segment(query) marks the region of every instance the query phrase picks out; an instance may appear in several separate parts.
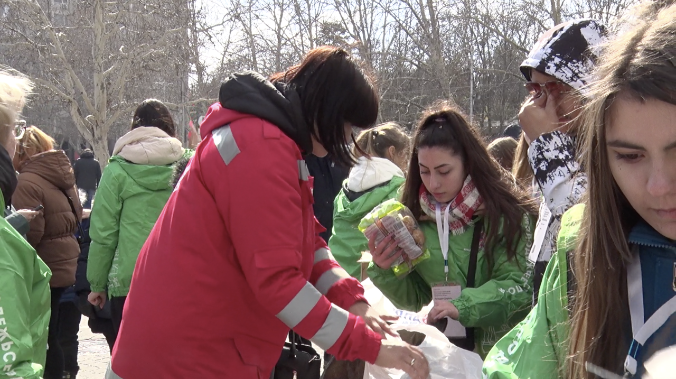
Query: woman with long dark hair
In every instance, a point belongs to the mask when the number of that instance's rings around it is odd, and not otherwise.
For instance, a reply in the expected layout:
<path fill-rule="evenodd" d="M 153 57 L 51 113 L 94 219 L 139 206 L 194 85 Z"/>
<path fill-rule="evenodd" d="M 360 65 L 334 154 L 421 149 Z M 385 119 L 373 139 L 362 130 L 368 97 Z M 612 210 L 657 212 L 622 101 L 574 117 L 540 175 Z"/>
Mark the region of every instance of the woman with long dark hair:
<path fill-rule="evenodd" d="M 491 158 L 477 131 L 457 108 L 442 103 L 427 109 L 415 131 L 407 178 L 403 190 L 402 201 L 419 221 L 431 258 L 418 264 L 413 272 L 402 279 L 395 276 L 390 266 L 402 254 L 395 241 L 389 237 L 375 247 L 372 239 L 370 245 L 374 263 L 368 268 L 368 275 L 376 286 L 398 307 L 416 312 L 435 299 L 435 305 L 429 315 L 430 322 L 448 317 L 465 329 L 465 333 L 446 333 L 456 345 L 473 350 L 484 356 L 503 333 L 520 321 L 528 312 L 532 290 L 532 269 L 525 259 L 532 240 L 534 208 L 528 196 L 517 187 L 510 175 Z M 448 287 L 449 292 L 458 291 L 450 298 L 441 298 L 434 295 L 436 286 Z M 470 269 L 473 254 L 476 258 L 475 270 Z M 475 283 L 470 283 L 469 276 L 476 276 Z"/>
<path fill-rule="evenodd" d="M 563 217 L 558 249 L 546 271 L 538 303 L 526 320 L 502 339 L 490 353 L 484 364 L 484 372 L 488 378 L 594 378 L 602 369 L 630 377 L 645 377 L 644 363 L 659 350 L 676 345 L 676 254 L 676 78 L 676 4 L 658 11 L 661 2 L 646 2 L 639 8 L 630 8 L 627 14 L 635 25 L 622 24 L 626 31 L 607 45 L 600 60 L 596 78 L 590 89 L 590 100 L 583 111 L 582 138 L 583 165 L 588 177 L 587 195 L 583 203 L 570 209 Z"/>
<path fill-rule="evenodd" d="M 402 342 L 380 339 L 390 331 L 384 319 L 366 304 L 361 285 L 336 264 L 319 233 L 322 229 L 313 215 L 312 181 L 303 157 L 304 153 L 330 154 L 337 162 L 348 165 L 354 161 L 348 146 L 353 126 L 369 127 L 376 121 L 379 100 L 372 82 L 345 50 L 329 46 L 311 50 L 301 63 L 269 79 L 254 73 L 233 74 L 220 85 L 219 102 L 211 106 L 200 128 L 202 140 L 140 253 L 125 306 L 124 318 L 106 378 L 193 377 L 207 378 L 226 377 L 249 379 L 268 378 L 276 363 L 290 328 L 337 358 L 352 360 L 359 358 L 381 366 L 401 368 L 414 379 L 425 379 L 428 374 L 428 364 L 421 351 Z"/>

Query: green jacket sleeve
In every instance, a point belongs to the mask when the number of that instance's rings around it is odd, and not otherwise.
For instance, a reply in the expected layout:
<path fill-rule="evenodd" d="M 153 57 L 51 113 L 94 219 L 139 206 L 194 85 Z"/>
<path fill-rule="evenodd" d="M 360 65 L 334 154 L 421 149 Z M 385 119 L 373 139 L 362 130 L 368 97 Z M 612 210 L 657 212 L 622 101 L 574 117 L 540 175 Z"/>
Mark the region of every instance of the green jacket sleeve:
<path fill-rule="evenodd" d="M 397 278 L 391 269 L 382 269 L 372 262 L 368 268 L 368 275 L 375 285 L 397 308 L 417 312 L 432 301 L 432 294 L 430 286 L 414 271 L 402 278 Z"/>
<path fill-rule="evenodd" d="M 31 302 L 39 300 L 31 298 L 33 282 L 33 276 L 38 274 L 28 260 L 30 256 L 34 260 L 39 259 L 29 246 L 17 246 L 9 241 L 19 240 L 23 241 L 19 235 L 11 234 L 6 230 L 0 230 L 0 355 L 4 359 L 0 371 L 0 378 L 17 378 L 40 379 L 44 362 L 36 362 L 36 345 L 40 342 L 35 340 L 31 323 L 33 318 Z M 32 257 L 28 254 L 23 250 L 31 250 Z M 11 254 L 26 255 L 18 257 Z M 45 286 L 49 285 L 44 281 Z M 43 345 L 43 350 L 47 347 Z"/>
<path fill-rule="evenodd" d="M 458 321 L 465 327 L 480 327 L 499 326 L 504 324 L 517 313 L 521 312 L 523 317 L 531 306 L 532 302 L 532 265 L 522 256 L 517 265 L 516 260 L 508 261 L 505 253 L 501 255 L 494 267 L 492 279 L 477 288 L 467 288 L 463 289 L 459 298 L 451 301 L 458 309 L 459 317 Z"/>
<path fill-rule="evenodd" d="M 484 378 L 496 379 L 501 378 L 519 379 L 538 378 L 562 378 L 568 345 L 568 272 L 567 258 L 568 252 L 574 248 L 579 229 L 579 223 L 583 215 L 584 205 L 576 205 L 564 214 L 557 244 L 558 250 L 553 256 L 545 272 L 536 307 L 532 309 L 529 316 L 502 338 L 489 353 L 485 360 L 483 368 Z"/>
<path fill-rule="evenodd" d="M 566 270 L 565 262 L 562 270 L 560 260 L 557 254 L 547 267 L 536 307 L 532 309 L 528 316 L 497 343 L 489 353 L 485 360 L 483 368 L 484 378 L 504 378 L 517 379 L 562 377 L 561 372 L 567 350 L 565 342 L 567 338 L 567 317 Z"/>
<path fill-rule="evenodd" d="M 12 212 L 4 218 L 17 232 L 22 235 L 26 235 L 30 230 L 30 223 L 25 217 L 20 214 L 16 212 Z"/>
<path fill-rule="evenodd" d="M 523 232 L 522 237 L 517 246 L 517 254 L 515 259 L 509 261 L 503 245 L 497 252 L 490 279 L 477 287 L 463 289 L 459 298 L 451 301 L 458 309 L 459 317 L 458 321 L 465 327 L 476 327 L 480 328 L 502 326 L 519 313 L 520 318 L 524 318 L 532 304 L 532 288 L 533 266 L 526 258 L 532 242 L 533 220 L 529 217 L 525 217 L 523 221 Z"/>
<path fill-rule="evenodd" d="M 91 292 L 101 292 L 106 290 L 107 286 L 109 273 L 118 244 L 120 225 L 119 223 L 122 209 L 122 201 L 120 194 L 123 186 L 115 172 L 119 169 L 117 163 L 111 162 L 104 171 L 98 188 L 90 219 L 90 233 L 91 241 L 87 269 L 87 278 L 91 285 Z"/>

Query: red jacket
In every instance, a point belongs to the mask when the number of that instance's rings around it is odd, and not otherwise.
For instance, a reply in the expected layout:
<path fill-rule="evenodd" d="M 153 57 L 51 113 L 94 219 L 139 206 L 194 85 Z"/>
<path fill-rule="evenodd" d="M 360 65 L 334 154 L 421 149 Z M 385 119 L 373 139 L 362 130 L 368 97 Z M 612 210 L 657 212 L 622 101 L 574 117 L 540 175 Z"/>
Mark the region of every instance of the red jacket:
<path fill-rule="evenodd" d="M 165 378 L 268 378 L 279 357 L 290 327 L 340 359 L 363 359 L 374 363 L 380 348 L 380 336 L 369 329 L 362 319 L 344 311 L 357 301 L 364 301 L 363 288 L 334 261 L 318 233 L 324 230 L 314 218 L 311 182 L 298 145 L 276 126 L 257 117 L 223 108 L 219 103 L 212 105 L 201 127 L 202 141 L 139 255 L 124 312 L 122 326 L 112 355 L 112 372 L 107 377 L 130 379 Z"/>

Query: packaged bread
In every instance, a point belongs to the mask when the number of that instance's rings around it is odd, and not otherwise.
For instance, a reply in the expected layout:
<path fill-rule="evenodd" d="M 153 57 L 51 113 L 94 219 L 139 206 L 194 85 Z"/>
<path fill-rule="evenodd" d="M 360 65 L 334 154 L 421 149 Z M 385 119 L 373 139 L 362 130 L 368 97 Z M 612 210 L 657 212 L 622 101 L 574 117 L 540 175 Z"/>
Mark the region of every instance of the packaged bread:
<path fill-rule="evenodd" d="M 397 277 L 402 277 L 411 272 L 418 263 L 430 257 L 425 248 L 425 236 L 410 210 L 401 203 L 392 199 L 381 204 L 374 209 L 362 219 L 358 227 L 368 239 L 375 237 L 376 245 L 391 234 L 394 235 L 394 239 L 399 247 L 403 250 L 403 254 L 391 266 L 394 272 Z"/>

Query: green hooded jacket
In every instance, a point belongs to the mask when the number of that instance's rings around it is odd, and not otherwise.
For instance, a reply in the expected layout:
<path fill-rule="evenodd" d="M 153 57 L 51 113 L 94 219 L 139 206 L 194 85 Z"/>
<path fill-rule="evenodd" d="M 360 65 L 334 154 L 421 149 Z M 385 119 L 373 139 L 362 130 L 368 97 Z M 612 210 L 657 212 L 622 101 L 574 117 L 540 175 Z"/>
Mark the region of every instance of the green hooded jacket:
<path fill-rule="evenodd" d="M 333 231 L 332 236 L 329 241 L 329 247 L 333 256 L 340 265 L 352 276 L 360 280 L 361 273 L 359 260 L 363 251 L 368 251 L 368 241 L 362 232 L 357 228 L 362 218 L 377 206 L 386 200 L 398 198 L 398 192 L 405 179 L 398 176 L 393 176 L 390 181 L 370 190 L 353 201 L 348 198 L 345 185 L 334 200 Z"/>
<path fill-rule="evenodd" d="M 92 292 L 100 292 L 107 291 L 109 297 L 122 297 L 128 294 L 132 276 L 139 253 L 171 194 L 173 190 L 172 184 L 173 164 L 188 153 L 181 146 L 180 141 L 168 136 L 156 128 L 142 127 L 133 130 L 119 140 L 114 150 L 118 154 L 113 156 L 104 170 L 95 197 L 91 215 L 90 233 L 91 241 L 87 271 L 87 278 L 91 285 Z M 142 150 L 134 152 L 134 148 Z"/>
<path fill-rule="evenodd" d="M 568 275 L 566 259 L 568 251 L 574 249 L 584 209 L 584 205 L 577 205 L 564 214 L 558 238 L 557 249 L 546 269 L 537 304 L 525 319 L 501 339 L 486 357 L 483 368 L 484 378 L 536 379 L 543 378 L 559 378 L 564 376 L 562 370 L 565 364 L 568 347 L 567 341 L 569 328 L 567 283 Z"/>
<path fill-rule="evenodd" d="M 488 267 L 483 247 L 478 252 L 475 288 L 466 288 L 466 282 L 470 251 L 475 221 L 463 234 L 449 236 L 448 276 L 449 282 L 459 284 L 462 288 L 460 297 L 451 301 L 459 311 L 459 321 L 464 327 L 475 327 L 476 352 L 484 358 L 497 341 L 528 314 L 532 299 L 532 267 L 527 258 L 533 238 L 534 220 L 529 216 L 524 216 L 524 233 L 517 247 L 519 254 L 516 260 L 508 261 L 503 247 L 497 249 L 491 277 L 488 276 Z M 431 286 L 444 281 L 444 263 L 435 221 L 422 221 L 419 226 L 426 236 L 426 247 L 430 253 L 430 258 L 419 263 L 413 272 L 402 278 L 397 278 L 391 269 L 383 270 L 371 262 L 368 269 L 369 277 L 373 282 L 394 305 L 401 309 L 418 312 L 432 301 Z"/>
<path fill-rule="evenodd" d="M 49 284 L 51 272 L 45 263 L 38 257 L 36 252 L 30 245 L 3 217 L 0 222 L 0 355 L 3 359 L 0 378 L 16 378 L 37 379 L 42 378 L 45 363 L 51 298 Z M 0 193 L 0 206 L 5 207 L 3 197 Z"/>

